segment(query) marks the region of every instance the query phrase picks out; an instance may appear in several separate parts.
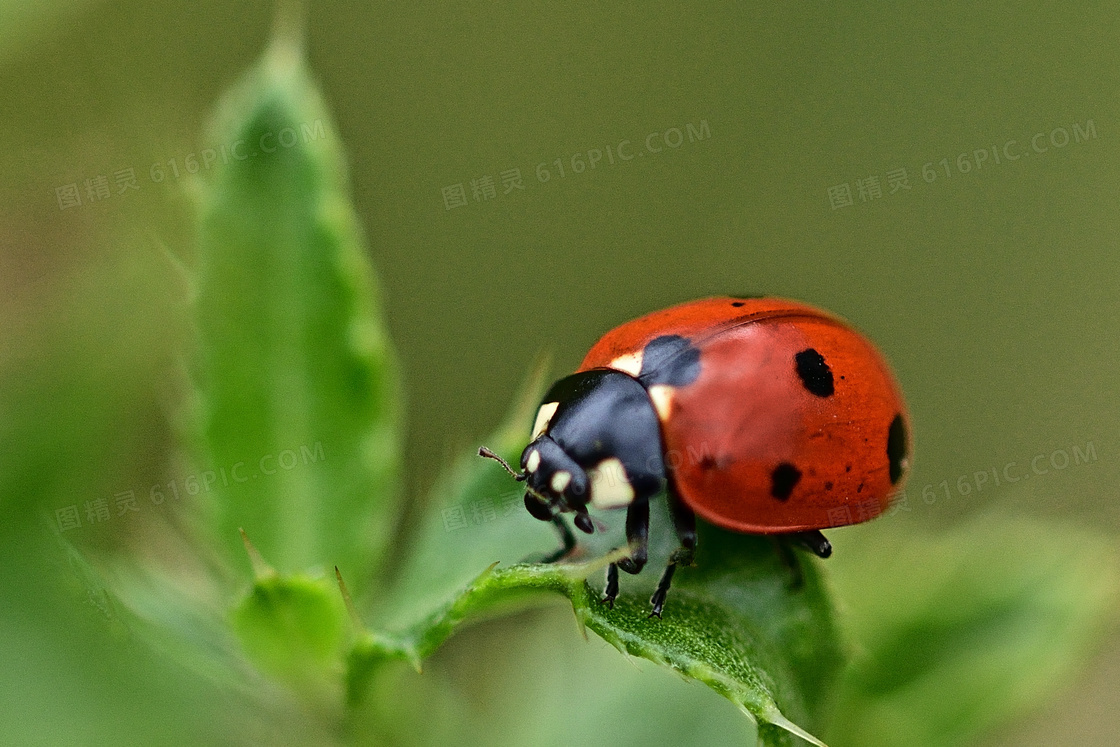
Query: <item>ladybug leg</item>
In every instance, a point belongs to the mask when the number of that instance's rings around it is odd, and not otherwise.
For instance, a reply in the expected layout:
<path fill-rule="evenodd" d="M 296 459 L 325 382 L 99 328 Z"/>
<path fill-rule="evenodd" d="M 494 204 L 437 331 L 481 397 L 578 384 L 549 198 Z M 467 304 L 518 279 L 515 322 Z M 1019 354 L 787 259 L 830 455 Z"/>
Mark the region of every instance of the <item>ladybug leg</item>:
<path fill-rule="evenodd" d="M 697 542 L 694 513 L 669 490 L 668 505 L 675 528 L 682 545 L 672 554 L 655 591 L 650 600 L 652 607 L 649 617 L 661 618 L 664 605 L 673 576 L 678 565 L 691 566 Z"/>
<path fill-rule="evenodd" d="M 691 565 L 693 556 L 697 543 L 695 516 L 694 512 L 683 503 L 673 492 L 669 490 L 667 503 L 676 532 L 681 542 L 681 547 L 671 556 L 674 562 L 685 565 Z"/>
<path fill-rule="evenodd" d="M 574 535 L 560 514 L 556 514 L 551 517 L 552 524 L 556 527 L 562 543 L 561 547 L 540 561 L 539 562 L 546 564 L 553 563 L 566 556 L 574 550 L 577 543 Z"/>
<path fill-rule="evenodd" d="M 618 561 L 618 566 L 624 571 L 633 575 L 640 573 L 647 561 L 649 524 L 649 507 L 648 500 L 638 500 L 631 504 L 627 510 L 626 523 L 626 535 L 631 555 Z"/>
<path fill-rule="evenodd" d="M 822 559 L 830 556 L 832 551 L 831 544 L 820 531 L 812 531 L 793 533 L 777 537 L 779 552 L 783 560 L 790 569 L 792 574 L 791 587 L 798 590 L 803 584 L 803 574 L 800 562 L 792 550 L 792 546 L 797 546 L 807 549 Z"/>
<path fill-rule="evenodd" d="M 619 591 L 618 572 L 620 568 L 627 573 L 639 574 L 647 562 L 648 546 L 649 508 L 648 500 L 638 500 L 631 504 L 627 511 L 626 524 L 626 534 L 631 555 L 609 565 L 607 569 L 607 580 L 602 601 L 612 608 Z"/>
<path fill-rule="evenodd" d="M 612 609 L 615 600 L 619 592 L 619 578 L 617 565 L 612 563 L 608 566 L 606 576 L 606 585 L 602 602 L 605 603 Z"/>
<path fill-rule="evenodd" d="M 796 543 L 809 550 L 822 559 L 830 557 L 832 550 L 831 542 L 819 531 L 813 530 L 794 534 L 790 536 Z"/>

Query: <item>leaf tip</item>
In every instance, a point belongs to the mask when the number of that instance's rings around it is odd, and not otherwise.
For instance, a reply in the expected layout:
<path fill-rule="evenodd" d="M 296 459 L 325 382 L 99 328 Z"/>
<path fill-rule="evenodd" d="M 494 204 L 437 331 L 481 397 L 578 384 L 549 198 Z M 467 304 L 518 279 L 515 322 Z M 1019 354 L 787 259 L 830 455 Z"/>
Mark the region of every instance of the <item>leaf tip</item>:
<path fill-rule="evenodd" d="M 260 552 L 252 543 L 243 527 L 239 527 L 238 530 L 250 561 L 255 578 L 258 580 L 276 575 L 276 571 L 266 562 Z"/>
<path fill-rule="evenodd" d="M 334 566 L 336 578 L 341 595 L 351 620 L 356 630 L 363 630 L 363 624 L 355 606 L 347 586 L 337 565 Z"/>
<path fill-rule="evenodd" d="M 272 39 L 270 43 L 270 51 L 278 62 L 284 58 L 301 58 L 303 51 L 303 40 L 305 36 L 306 22 L 305 4 L 303 0 L 278 0 L 272 28 Z"/>
<path fill-rule="evenodd" d="M 423 665 L 422 660 L 418 652 L 413 647 L 409 647 L 406 652 L 406 658 L 418 674 L 423 674 Z"/>
<path fill-rule="evenodd" d="M 629 548 L 618 548 L 600 557 L 582 563 L 556 564 L 558 569 L 573 582 L 584 582 L 592 573 L 601 570 L 623 558 L 628 556 L 630 552 Z"/>
<path fill-rule="evenodd" d="M 577 606 L 576 602 L 573 599 L 572 604 L 572 608 L 579 633 L 585 642 L 589 641 L 586 626 L 586 620 L 587 610 Z"/>
<path fill-rule="evenodd" d="M 764 717 L 766 721 L 775 726 L 785 730 L 818 747 L 827 747 L 827 745 L 788 719 L 775 706 L 766 711 Z"/>

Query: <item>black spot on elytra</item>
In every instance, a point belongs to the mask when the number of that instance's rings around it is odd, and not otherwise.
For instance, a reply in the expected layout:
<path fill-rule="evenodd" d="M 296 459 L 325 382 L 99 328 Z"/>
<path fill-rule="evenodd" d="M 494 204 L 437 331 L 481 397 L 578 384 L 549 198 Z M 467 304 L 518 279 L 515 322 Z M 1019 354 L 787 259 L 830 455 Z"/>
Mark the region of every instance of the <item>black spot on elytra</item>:
<path fill-rule="evenodd" d="M 826 481 L 824 485 L 825 489 L 828 490 L 832 490 L 835 484 L 831 481 Z"/>
<path fill-rule="evenodd" d="M 745 302 L 739 301 L 735 301 L 737 302 L 732 302 L 732 306 L 737 308 L 745 305 Z"/>
<path fill-rule="evenodd" d="M 701 365 L 699 349 L 695 348 L 687 338 L 676 335 L 664 335 L 651 340 L 646 346 L 643 353 L 642 366 L 638 379 L 646 387 L 657 385 L 684 386 L 693 382 L 699 377 Z"/>
<path fill-rule="evenodd" d="M 809 348 L 796 354 L 795 359 L 798 374 L 807 390 L 818 397 L 826 397 L 834 394 L 834 384 L 833 375 L 823 356 L 813 348 Z"/>
<path fill-rule="evenodd" d="M 717 461 L 714 456 L 708 454 L 704 454 L 699 461 L 699 466 L 705 470 L 711 470 L 717 466 Z"/>
<path fill-rule="evenodd" d="M 887 454 L 889 461 L 889 476 L 892 484 L 896 484 L 904 472 L 904 463 L 908 455 L 908 445 L 905 424 L 901 414 L 897 414 L 890 424 L 887 441 Z"/>
<path fill-rule="evenodd" d="M 771 477 L 771 496 L 779 500 L 784 501 L 789 498 L 794 488 L 801 478 L 802 473 L 793 465 L 789 463 L 780 463 L 773 471 Z"/>

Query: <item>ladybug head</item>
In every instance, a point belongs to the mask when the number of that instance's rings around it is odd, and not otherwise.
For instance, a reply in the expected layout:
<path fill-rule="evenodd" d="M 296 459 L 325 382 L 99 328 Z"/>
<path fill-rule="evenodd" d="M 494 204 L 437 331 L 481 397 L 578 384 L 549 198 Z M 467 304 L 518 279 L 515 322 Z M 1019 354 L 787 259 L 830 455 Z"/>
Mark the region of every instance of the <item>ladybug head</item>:
<path fill-rule="evenodd" d="M 523 470 L 528 489 L 525 495 L 525 505 L 530 514 L 539 520 L 550 521 L 558 513 L 575 512 L 575 525 L 586 533 L 592 533 L 592 523 L 587 511 L 587 505 L 590 495 L 588 475 L 550 436 L 541 435 L 528 445 L 522 454 L 520 463 Z"/>
<path fill-rule="evenodd" d="M 554 521 L 560 513 L 575 512 L 574 524 L 581 530 L 589 534 L 593 532 L 593 522 L 587 511 L 587 500 L 590 493 L 587 474 L 551 438 L 542 435 L 533 441 L 523 452 L 521 459 L 522 473 L 515 472 L 503 458 L 485 447 L 479 449 L 479 455 L 499 462 L 517 481 L 525 481 L 528 489 L 524 495 L 525 506 L 533 517 L 543 521 Z"/>

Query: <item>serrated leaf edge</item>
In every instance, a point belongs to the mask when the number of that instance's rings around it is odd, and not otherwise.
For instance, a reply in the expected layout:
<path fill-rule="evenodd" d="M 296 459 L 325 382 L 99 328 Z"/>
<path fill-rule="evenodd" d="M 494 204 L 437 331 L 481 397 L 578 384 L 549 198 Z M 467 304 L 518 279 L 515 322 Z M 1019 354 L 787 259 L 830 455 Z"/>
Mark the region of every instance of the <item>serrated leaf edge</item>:
<path fill-rule="evenodd" d="M 636 656 L 676 671 L 686 677 L 701 682 L 732 702 L 756 724 L 760 721 L 773 725 L 819 747 L 828 747 L 823 742 L 787 718 L 777 706 L 765 685 L 758 683 L 759 690 L 769 696 L 767 701 L 752 697 L 739 682 L 725 674 L 690 657 L 665 656 L 638 636 L 614 627 L 596 617 L 591 606 L 594 593 L 586 579 L 591 574 L 626 554 L 625 548 L 586 563 L 572 564 L 518 564 L 497 570 L 495 562 L 467 585 L 460 594 L 406 630 L 399 633 L 366 630 L 351 650 L 348 659 L 348 697 L 351 703 L 359 702 L 369 678 L 381 663 L 394 659 L 408 661 L 418 672 L 422 672 L 422 661 L 442 645 L 471 614 L 486 608 L 507 594 L 527 590 L 539 590 L 562 594 L 569 599 L 581 632 L 588 628 L 627 657 Z"/>

